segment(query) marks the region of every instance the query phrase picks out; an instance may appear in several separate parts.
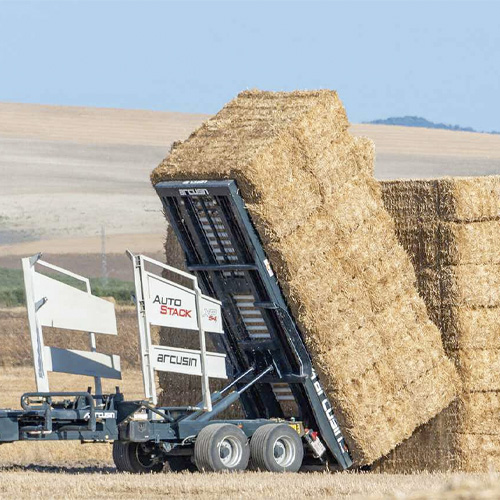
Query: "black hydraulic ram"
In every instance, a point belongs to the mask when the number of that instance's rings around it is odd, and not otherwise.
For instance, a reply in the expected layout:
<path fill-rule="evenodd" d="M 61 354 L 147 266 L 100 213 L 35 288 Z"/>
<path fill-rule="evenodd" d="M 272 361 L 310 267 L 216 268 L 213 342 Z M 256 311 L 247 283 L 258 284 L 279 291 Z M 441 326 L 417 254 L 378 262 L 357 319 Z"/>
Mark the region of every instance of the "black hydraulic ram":
<path fill-rule="evenodd" d="M 217 348 L 225 352 L 231 373 L 245 374 L 254 371 L 263 375 L 247 386 L 250 379 L 243 377 L 236 381 L 234 394 L 238 394 L 247 419 L 298 418 L 309 428 L 318 430 L 327 447 L 330 462 L 334 459 L 342 469 L 350 467 L 352 462 L 332 407 L 314 370 L 302 336 L 291 314 L 236 185 L 232 180 L 218 181 L 175 181 L 158 183 L 155 188 L 162 201 L 167 216 L 184 251 L 187 270 L 196 274 L 203 292 L 221 301 L 225 335 L 213 335 L 212 339 Z M 227 400 L 220 402 L 225 405 Z"/>

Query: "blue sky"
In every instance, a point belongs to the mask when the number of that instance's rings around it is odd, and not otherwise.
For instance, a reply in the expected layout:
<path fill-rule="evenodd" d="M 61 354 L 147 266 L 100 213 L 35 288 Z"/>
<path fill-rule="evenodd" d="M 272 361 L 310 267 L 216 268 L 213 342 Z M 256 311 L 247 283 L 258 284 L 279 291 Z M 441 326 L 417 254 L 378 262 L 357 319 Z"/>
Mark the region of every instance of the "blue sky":
<path fill-rule="evenodd" d="M 89 1 L 31 2 L 0 0 L 0 101 L 135 108 L 213 113 L 243 88 L 290 90 L 298 88 L 332 88 L 338 90 L 352 121 L 357 122 L 397 115 L 421 115 L 431 120 L 468 126 L 483 130 L 500 129 L 500 2 L 460 1 L 413 1 L 248 2 Z"/>

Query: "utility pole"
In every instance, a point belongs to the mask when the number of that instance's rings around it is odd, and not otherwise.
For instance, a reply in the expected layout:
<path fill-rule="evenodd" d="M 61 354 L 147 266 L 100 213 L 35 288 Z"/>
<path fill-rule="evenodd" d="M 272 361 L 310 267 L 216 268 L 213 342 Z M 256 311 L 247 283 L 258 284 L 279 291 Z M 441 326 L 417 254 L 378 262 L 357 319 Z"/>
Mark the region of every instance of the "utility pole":
<path fill-rule="evenodd" d="M 103 286 L 107 287 L 108 283 L 108 272 L 107 267 L 106 246 L 106 242 L 105 227 L 101 225 L 101 273 L 103 282 Z"/>

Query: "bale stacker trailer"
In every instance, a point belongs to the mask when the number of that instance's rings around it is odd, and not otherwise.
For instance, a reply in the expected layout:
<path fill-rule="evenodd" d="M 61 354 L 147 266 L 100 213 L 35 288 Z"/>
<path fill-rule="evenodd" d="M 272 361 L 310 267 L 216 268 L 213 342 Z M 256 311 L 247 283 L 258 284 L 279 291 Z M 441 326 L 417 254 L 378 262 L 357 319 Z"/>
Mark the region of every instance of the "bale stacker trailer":
<path fill-rule="evenodd" d="M 127 400 L 117 387 L 116 393 L 102 394 L 101 377 L 120 379 L 119 357 L 96 352 L 95 333 L 117 334 L 113 305 L 91 295 L 89 281 L 70 272 L 71 277 L 84 282 L 86 290 L 79 290 L 36 272 L 35 266 L 43 265 L 56 272 L 69 273 L 41 260 L 40 255 L 23 259 L 37 391 L 21 395 L 21 410 L 0 410 L 0 442 L 70 440 L 113 443 L 113 458 L 118 470 L 136 473 L 161 471 L 166 463 L 171 470 L 232 471 L 250 467 L 270 471 L 297 471 L 303 466 L 325 466 L 341 470 L 351 467 L 352 461 L 332 407 L 315 372 L 301 333 L 288 309 L 285 299 L 234 180 L 215 181 L 177 181 L 161 182 L 155 186 L 169 221 L 184 251 L 187 272 L 129 252 L 133 264 L 141 362 L 145 396 L 143 400 Z M 172 372 L 201 378 L 201 398 L 199 404 L 182 406 L 157 405 L 155 371 Z M 90 351 L 77 351 L 44 346 L 42 330 L 43 325 L 90 332 Z M 47 371 L 58 371 L 95 377 L 95 391 L 61 393 L 49 391 Z M 152 344 L 151 325 L 180 329 L 179 336 L 198 331 L 199 349 L 186 349 Z M 225 418 L 223 412 L 239 401 L 243 414 L 240 418 Z M 220 391 L 210 391 L 210 378 L 228 379 L 227 385 Z M 206 334 L 210 338 L 217 352 L 206 351 Z"/>

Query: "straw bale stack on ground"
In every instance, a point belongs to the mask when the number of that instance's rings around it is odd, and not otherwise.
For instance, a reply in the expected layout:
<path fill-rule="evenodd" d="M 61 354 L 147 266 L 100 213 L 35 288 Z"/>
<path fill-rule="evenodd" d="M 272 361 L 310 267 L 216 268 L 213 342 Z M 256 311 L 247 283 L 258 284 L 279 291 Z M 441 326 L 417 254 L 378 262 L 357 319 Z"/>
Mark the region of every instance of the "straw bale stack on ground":
<path fill-rule="evenodd" d="M 421 294 L 426 302 L 429 315 L 441 329 L 444 346 L 449 357 L 454 360 L 462 380 L 463 391 L 460 399 L 393 452 L 380 466 L 385 470 L 402 470 L 413 471 L 419 469 L 444 470 L 452 468 L 472 471 L 493 468 L 500 470 L 500 429 L 498 425 L 500 410 L 500 285 L 500 176 L 444 179 L 413 181 L 390 181 L 382 183 L 384 202 L 395 221 L 398 237 L 413 261 Z"/>
<path fill-rule="evenodd" d="M 333 404 L 352 454 L 358 464 L 371 463 L 411 435 L 417 426 L 429 420 L 452 401 L 456 392 L 456 372 L 444 353 L 438 328 L 428 319 L 424 303 L 414 287 L 415 275 L 409 258 L 397 241 L 392 220 L 384 209 L 379 186 L 372 177 L 374 151 L 370 141 L 353 137 L 347 132 L 348 123 L 344 109 L 335 92 L 327 91 L 280 93 L 249 91 L 242 93 L 196 131 L 185 142 L 175 144 L 170 154 L 152 174 L 152 183 L 175 179 L 235 179 L 294 315 L 303 334 L 318 373 Z"/>

